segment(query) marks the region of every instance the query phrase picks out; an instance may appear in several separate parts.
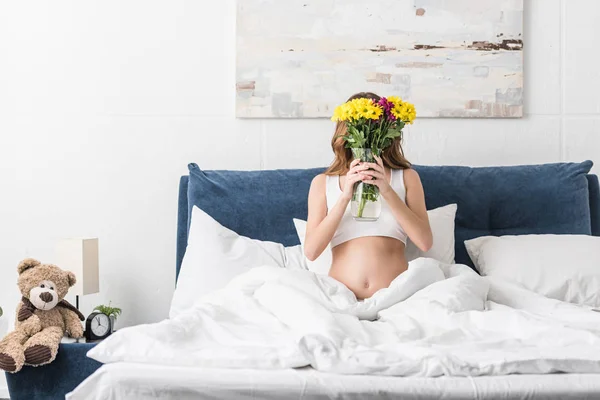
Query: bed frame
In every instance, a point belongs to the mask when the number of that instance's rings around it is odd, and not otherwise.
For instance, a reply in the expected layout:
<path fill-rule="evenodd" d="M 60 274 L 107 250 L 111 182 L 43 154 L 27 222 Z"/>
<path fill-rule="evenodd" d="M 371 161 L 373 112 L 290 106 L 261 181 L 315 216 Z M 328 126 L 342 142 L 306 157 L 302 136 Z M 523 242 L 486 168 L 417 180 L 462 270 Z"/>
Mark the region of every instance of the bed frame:
<path fill-rule="evenodd" d="M 17 374 L 7 374 L 8 387 L 12 400 L 43 400 L 64 399 L 66 393 L 70 392 L 97 369 L 102 365 L 86 356 L 87 351 L 95 344 L 72 344 L 61 344 L 57 358 L 52 364 L 38 368 L 26 367 Z M 484 169 L 471 169 L 464 167 L 423 167 L 415 166 L 421 177 L 426 193 L 426 200 L 429 208 L 435 208 L 448 203 L 448 199 L 436 189 L 450 182 L 456 183 L 457 177 L 464 180 L 466 185 L 477 184 L 480 188 L 492 184 L 484 180 L 475 182 L 472 180 L 475 173 L 494 174 L 496 170 L 502 173 L 508 168 L 521 168 L 519 167 L 495 167 Z M 191 202 L 195 201 L 189 192 L 190 179 L 196 179 L 196 176 L 184 176 L 180 178 L 177 230 L 176 276 L 178 276 L 187 243 Z M 453 198 L 458 203 L 459 211 L 463 210 L 463 216 L 457 215 L 456 236 L 456 262 L 470 264 L 462 242 L 468 238 L 484 235 L 487 231 L 476 231 L 465 224 L 464 213 L 479 202 L 473 202 L 473 196 L 482 195 L 476 190 L 470 190 L 470 194 L 464 190 Z M 600 188 L 598 177 L 594 175 L 586 175 L 587 182 L 585 190 L 589 192 L 589 210 L 591 233 L 595 236 L 600 236 Z M 321 170 L 280 170 L 253 172 L 252 179 L 259 179 L 270 174 L 280 177 L 288 173 L 299 174 L 310 174 L 309 179 Z M 213 176 L 210 171 L 204 171 L 202 176 L 209 179 L 224 179 L 244 172 L 225 171 L 216 171 Z M 295 188 L 295 196 L 306 196 L 309 187 L 305 185 Z M 491 234 L 510 234 L 510 230 L 497 230 Z M 550 228 L 546 233 L 569 233 L 557 228 L 552 232 Z M 303 217 L 297 213 L 306 213 L 303 207 L 300 211 L 296 210 L 294 217 Z M 551 171 L 554 167 L 568 164 L 555 164 L 547 166 Z M 190 164 L 190 174 L 198 172 L 193 170 L 194 164 Z M 488 209 L 482 215 L 489 215 Z M 542 232 L 521 232 L 517 234 Z"/>

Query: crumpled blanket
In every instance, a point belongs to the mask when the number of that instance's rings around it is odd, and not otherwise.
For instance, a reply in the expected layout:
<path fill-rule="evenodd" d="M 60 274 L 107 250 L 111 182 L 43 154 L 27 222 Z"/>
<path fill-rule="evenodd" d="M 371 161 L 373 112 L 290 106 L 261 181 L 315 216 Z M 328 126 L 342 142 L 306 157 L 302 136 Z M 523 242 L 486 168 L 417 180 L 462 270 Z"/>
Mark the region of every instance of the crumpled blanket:
<path fill-rule="evenodd" d="M 407 376 L 468 376 L 525 373 L 535 374 L 557 372 L 600 373 L 600 314 L 579 306 L 549 299 L 506 282 L 480 276 L 465 265 L 448 265 L 423 257 L 410 263 L 408 270 L 396 278 L 389 286 L 363 301 L 358 301 L 353 293 L 335 279 L 309 272 L 265 266 L 255 268 L 237 277 L 224 288 L 208 296 L 198 305 L 173 319 L 121 329 L 89 351 L 88 356 L 103 363 L 122 361 L 163 365 L 232 368 L 278 369 L 309 366 L 322 371 L 345 374 L 369 374 Z"/>

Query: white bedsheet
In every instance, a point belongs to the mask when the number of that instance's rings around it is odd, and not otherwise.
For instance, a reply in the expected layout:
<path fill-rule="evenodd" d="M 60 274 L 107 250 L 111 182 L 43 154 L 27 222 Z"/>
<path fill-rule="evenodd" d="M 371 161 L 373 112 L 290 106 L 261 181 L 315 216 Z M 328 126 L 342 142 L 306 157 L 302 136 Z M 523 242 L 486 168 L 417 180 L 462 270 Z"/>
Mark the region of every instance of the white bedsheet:
<path fill-rule="evenodd" d="M 519 399 L 536 400 L 590 400 L 600 398 L 600 375 L 584 374 L 523 375 L 468 377 L 449 377 L 431 378 L 333 374 L 316 371 L 311 368 L 276 370 L 217 369 L 157 366 L 145 364 L 115 363 L 103 366 L 67 396 L 67 400 L 99 400 L 122 399 L 145 400 L 155 399 L 168 400 L 248 400 L 253 399 L 272 400 L 291 399 L 306 400 L 313 399 L 360 400 L 369 398 L 413 400 L 467 400 L 472 399 L 515 400 Z"/>
<path fill-rule="evenodd" d="M 502 282 L 480 277 L 466 266 L 441 264 L 431 259 L 418 259 L 386 289 L 381 290 L 368 300 L 358 301 L 345 286 L 330 278 L 307 272 L 268 267 L 259 267 L 239 276 L 224 289 L 208 297 L 197 307 L 173 319 L 154 324 L 122 329 L 90 351 L 89 356 L 103 363 L 126 362 L 176 366 L 260 369 L 282 369 L 309 366 L 321 371 L 333 373 L 433 377 L 454 376 L 504 375 L 514 373 L 540 374 L 559 371 L 574 373 L 600 373 L 600 314 L 577 306 L 546 298 Z"/>

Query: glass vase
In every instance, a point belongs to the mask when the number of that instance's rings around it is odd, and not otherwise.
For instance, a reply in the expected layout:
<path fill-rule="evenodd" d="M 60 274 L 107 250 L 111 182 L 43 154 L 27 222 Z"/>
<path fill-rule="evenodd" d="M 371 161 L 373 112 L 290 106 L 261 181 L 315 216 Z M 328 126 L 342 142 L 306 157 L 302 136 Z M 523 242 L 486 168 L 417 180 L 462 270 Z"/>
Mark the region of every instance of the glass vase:
<path fill-rule="evenodd" d="M 351 210 L 353 218 L 358 221 L 375 221 L 379 218 L 381 211 L 381 201 L 378 187 L 372 184 L 361 182 L 357 182 L 354 187 L 351 205 Z M 352 152 L 355 159 L 359 159 L 364 162 L 376 163 L 373 150 L 369 148 L 353 148 Z M 376 150 L 375 154 L 379 156 L 380 152 Z"/>

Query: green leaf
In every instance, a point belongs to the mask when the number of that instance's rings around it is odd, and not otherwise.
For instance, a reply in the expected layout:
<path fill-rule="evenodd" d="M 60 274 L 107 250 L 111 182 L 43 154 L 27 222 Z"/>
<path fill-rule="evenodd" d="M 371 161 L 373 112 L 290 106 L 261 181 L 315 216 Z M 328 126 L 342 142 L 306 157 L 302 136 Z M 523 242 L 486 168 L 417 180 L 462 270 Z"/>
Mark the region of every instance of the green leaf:
<path fill-rule="evenodd" d="M 111 307 L 109 302 L 109 306 L 101 305 L 95 307 L 94 310 L 99 312 L 108 316 L 113 316 L 115 319 L 122 314 L 122 309 L 120 308 L 115 307 Z"/>

